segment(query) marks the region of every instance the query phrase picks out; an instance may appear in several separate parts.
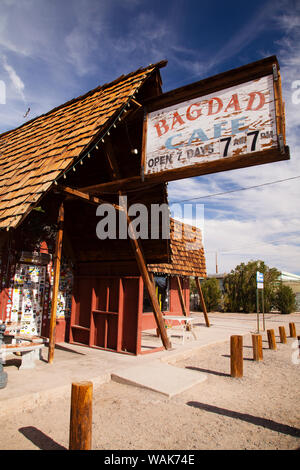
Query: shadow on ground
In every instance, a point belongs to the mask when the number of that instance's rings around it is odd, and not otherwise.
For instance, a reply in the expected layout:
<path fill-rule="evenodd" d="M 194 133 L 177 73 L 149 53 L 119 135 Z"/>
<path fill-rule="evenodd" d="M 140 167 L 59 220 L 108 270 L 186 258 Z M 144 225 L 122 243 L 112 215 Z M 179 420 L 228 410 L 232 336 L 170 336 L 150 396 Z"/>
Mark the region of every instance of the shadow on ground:
<path fill-rule="evenodd" d="M 28 427 L 23 427 L 18 430 L 22 434 L 36 446 L 40 449 L 43 450 L 68 450 L 63 446 L 62 446 L 38 429 L 32 426 L 26 426 Z"/>
<path fill-rule="evenodd" d="M 197 367 L 189 366 L 187 366 L 184 368 L 196 371 L 201 372 L 207 373 L 215 375 L 220 376 L 230 377 L 230 374 L 225 373 L 211 370 Z"/>
<path fill-rule="evenodd" d="M 276 422 L 275 421 L 259 417 L 248 414 L 237 412 L 230 410 L 214 406 L 207 404 L 194 401 L 188 401 L 187 405 L 206 411 L 220 415 L 225 416 L 232 418 L 241 420 L 255 425 L 264 427 L 277 432 L 295 437 L 300 437 L 300 429 L 287 425 Z"/>

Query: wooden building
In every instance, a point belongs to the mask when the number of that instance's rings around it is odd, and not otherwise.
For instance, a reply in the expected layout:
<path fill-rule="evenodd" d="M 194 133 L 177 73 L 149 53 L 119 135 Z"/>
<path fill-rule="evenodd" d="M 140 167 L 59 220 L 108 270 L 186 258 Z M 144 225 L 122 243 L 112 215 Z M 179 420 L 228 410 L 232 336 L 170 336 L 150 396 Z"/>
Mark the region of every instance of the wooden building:
<path fill-rule="evenodd" d="M 123 201 L 126 195 L 128 206 L 139 203 L 149 208 L 153 204 L 167 204 L 166 183 L 147 184 L 142 181 L 133 188 L 127 188 L 125 183 L 116 190 L 111 182 L 140 175 L 144 112 L 143 107 L 147 100 L 162 94 L 160 70 L 167 62 L 160 62 L 99 87 L 50 111 L 0 136 L 0 235 L 1 267 L 0 320 L 5 321 L 22 322 L 23 334 L 49 336 L 49 363 L 53 358 L 54 343 L 64 340 L 89 346 L 136 354 L 140 352 L 141 330 L 155 325 L 159 330 L 164 348 L 171 347 L 164 328 L 159 300 L 151 273 L 168 275 L 171 292 L 177 289 L 183 314 L 189 314 L 188 287 L 188 276 L 206 276 L 203 246 L 191 253 L 176 241 L 163 238 L 139 240 L 136 236 L 101 240 L 96 236 L 96 228 L 99 218 L 96 213 L 97 206 L 104 202 L 113 204 L 120 217 L 124 217 L 129 229 L 130 223 Z M 169 311 L 179 311 L 171 294 Z M 145 296 L 149 299 L 148 312 L 143 313 Z M 101 192 L 92 190 L 100 183 L 102 187 Z M 164 230 L 162 220 L 158 232 Z M 178 230 L 172 221 L 174 233 Z"/>

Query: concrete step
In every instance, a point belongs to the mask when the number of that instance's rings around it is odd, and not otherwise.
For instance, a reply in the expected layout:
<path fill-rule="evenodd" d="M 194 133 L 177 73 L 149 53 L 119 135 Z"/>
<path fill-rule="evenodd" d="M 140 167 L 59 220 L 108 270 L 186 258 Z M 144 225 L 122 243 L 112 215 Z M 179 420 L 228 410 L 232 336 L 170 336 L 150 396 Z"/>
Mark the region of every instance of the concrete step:
<path fill-rule="evenodd" d="M 153 362 L 137 366 L 131 367 L 115 372 L 111 374 L 111 379 L 117 382 L 144 388 L 157 392 L 169 397 L 179 394 L 195 385 L 204 381 L 208 378 L 206 374 L 173 366 L 159 361 L 151 361 Z"/>

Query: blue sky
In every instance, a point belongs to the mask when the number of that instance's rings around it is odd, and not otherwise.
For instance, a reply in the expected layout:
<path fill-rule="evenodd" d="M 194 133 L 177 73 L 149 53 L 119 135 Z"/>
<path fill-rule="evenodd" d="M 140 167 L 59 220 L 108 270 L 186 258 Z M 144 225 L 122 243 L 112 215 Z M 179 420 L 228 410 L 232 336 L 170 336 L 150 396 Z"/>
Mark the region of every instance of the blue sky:
<path fill-rule="evenodd" d="M 168 183 L 170 202 L 246 187 L 300 175 L 300 104 L 292 100 L 293 86 L 300 77 L 300 6 L 298 1 L 258 1 L 244 2 L 236 1 L 146 0 L 0 0 L 0 79 L 6 84 L 6 104 L 0 104 L 0 132 L 13 128 L 58 105 L 91 89 L 148 64 L 167 59 L 169 64 L 162 70 L 163 90 L 167 91 L 274 54 L 278 57 L 282 73 L 283 94 L 286 106 L 287 139 L 292 160 Z M 198 200 L 204 207 L 204 235 L 208 272 L 215 272 L 215 254 L 218 253 L 219 272 L 229 271 L 238 264 L 253 259 L 262 259 L 269 265 L 287 271 L 300 274 L 299 212 L 300 200 L 300 178 L 255 189 Z M 25 119 L 24 114 L 29 106 L 31 111 Z"/>

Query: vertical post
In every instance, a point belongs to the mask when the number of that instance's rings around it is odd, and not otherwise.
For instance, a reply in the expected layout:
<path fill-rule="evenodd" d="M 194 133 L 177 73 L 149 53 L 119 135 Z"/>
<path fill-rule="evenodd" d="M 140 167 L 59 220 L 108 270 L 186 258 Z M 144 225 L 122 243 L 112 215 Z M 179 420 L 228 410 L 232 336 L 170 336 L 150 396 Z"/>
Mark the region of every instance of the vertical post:
<path fill-rule="evenodd" d="M 56 318 L 57 302 L 59 285 L 60 269 L 61 263 L 62 243 L 63 235 L 64 213 L 64 206 L 62 202 L 59 209 L 58 224 L 58 230 L 56 238 L 56 243 L 54 259 L 54 270 L 53 289 L 52 293 L 51 314 L 50 320 L 49 339 L 48 363 L 53 363 L 55 345 L 56 327 Z"/>
<path fill-rule="evenodd" d="M 262 340 L 262 336 L 259 334 L 252 334 L 253 355 L 253 360 L 255 361 L 259 361 L 263 360 Z"/>
<path fill-rule="evenodd" d="M 92 440 L 92 402 L 93 386 L 92 382 L 80 382 L 78 383 L 72 383 L 71 399 L 70 422 L 69 445 L 69 450 L 91 450 Z"/>
<path fill-rule="evenodd" d="M 275 334 L 274 329 L 271 329 L 267 330 L 267 332 L 269 347 L 270 349 L 275 350 L 277 349 L 275 338 Z"/>
<path fill-rule="evenodd" d="M 177 286 L 180 300 L 183 315 L 186 316 L 187 316 L 187 313 L 184 298 L 182 288 L 181 281 L 178 275 L 176 277 Z"/>
<path fill-rule="evenodd" d="M 153 311 L 162 342 L 166 350 L 171 349 L 171 344 L 166 332 L 165 326 L 158 300 L 156 294 L 154 284 L 149 274 L 140 243 L 136 236 L 134 231 L 131 225 L 131 221 L 128 215 L 126 205 L 124 202 L 123 197 L 121 192 L 119 192 L 121 205 L 126 211 L 127 222 L 128 230 L 135 257 L 141 274 L 145 285 L 149 295 L 149 298 Z"/>
<path fill-rule="evenodd" d="M 121 205 L 124 210 L 127 222 L 128 231 L 130 232 L 130 240 L 138 266 L 148 293 L 159 332 L 165 349 L 171 349 L 171 344 L 166 332 L 161 310 L 156 295 L 154 285 L 150 277 L 139 240 L 136 237 L 134 231 L 131 226 L 131 221 L 127 212 L 127 205 L 124 201 L 123 193 L 120 189 L 118 192 Z M 106 156 L 111 169 L 111 174 L 113 180 L 121 177 L 120 173 L 118 163 L 115 157 L 113 147 L 109 139 L 106 143 L 108 150 Z M 148 122 L 144 122 L 144 126 L 146 126 Z M 146 115 L 144 121 L 146 120 Z"/>
<path fill-rule="evenodd" d="M 257 328 L 258 334 L 260 330 L 259 329 L 259 296 L 258 287 L 256 290 L 256 297 L 257 313 Z"/>
<path fill-rule="evenodd" d="M 201 302 L 206 325 L 208 328 L 210 325 L 210 323 L 208 318 L 207 311 L 203 294 L 201 287 L 201 285 L 200 281 L 198 277 L 195 277 L 195 279 L 197 287 Z"/>
<path fill-rule="evenodd" d="M 282 343 L 286 344 L 287 342 L 286 334 L 285 329 L 285 327 L 283 326 L 279 326 L 279 331 L 281 343 Z"/>
<path fill-rule="evenodd" d="M 176 278 L 178 290 L 181 306 L 182 312 L 184 316 L 187 316 L 187 313 L 184 298 L 182 288 L 181 281 L 179 276 L 176 276 Z M 186 330 L 189 331 L 191 331 L 191 325 L 187 324 L 186 326 Z"/>
<path fill-rule="evenodd" d="M 238 335 L 234 335 L 230 337 L 230 346 L 231 368 L 231 376 L 234 377 L 239 378 L 243 377 L 243 337 Z"/>
<path fill-rule="evenodd" d="M 165 349 L 171 349 L 171 344 L 166 332 L 165 326 L 160 307 L 158 301 L 153 283 L 150 278 L 145 261 L 142 254 L 137 238 L 132 239 L 131 237 L 131 241 L 134 248 L 134 252 L 138 266 L 149 295 L 149 297 L 160 335 Z"/>
<path fill-rule="evenodd" d="M 153 272 L 149 271 L 148 271 L 150 279 L 153 285 L 154 291 L 155 289 L 155 280 Z M 158 326 L 156 329 L 156 334 L 158 338 L 160 336 L 160 332 Z"/>
<path fill-rule="evenodd" d="M 293 323 L 289 323 L 290 338 L 291 337 L 296 338 L 297 336 L 296 334 L 296 330 L 295 323 L 291 322 Z"/>
<path fill-rule="evenodd" d="M 262 289 L 262 305 L 263 321 L 263 329 L 265 332 L 265 318 L 264 303 L 264 289 Z"/>
<path fill-rule="evenodd" d="M 3 342 L 3 338 L 6 327 L 7 326 L 3 323 L 1 324 L 0 325 L 0 389 L 2 389 L 6 387 L 8 377 L 6 372 L 4 372 L 2 362 L 2 355 L 1 346 Z"/>

